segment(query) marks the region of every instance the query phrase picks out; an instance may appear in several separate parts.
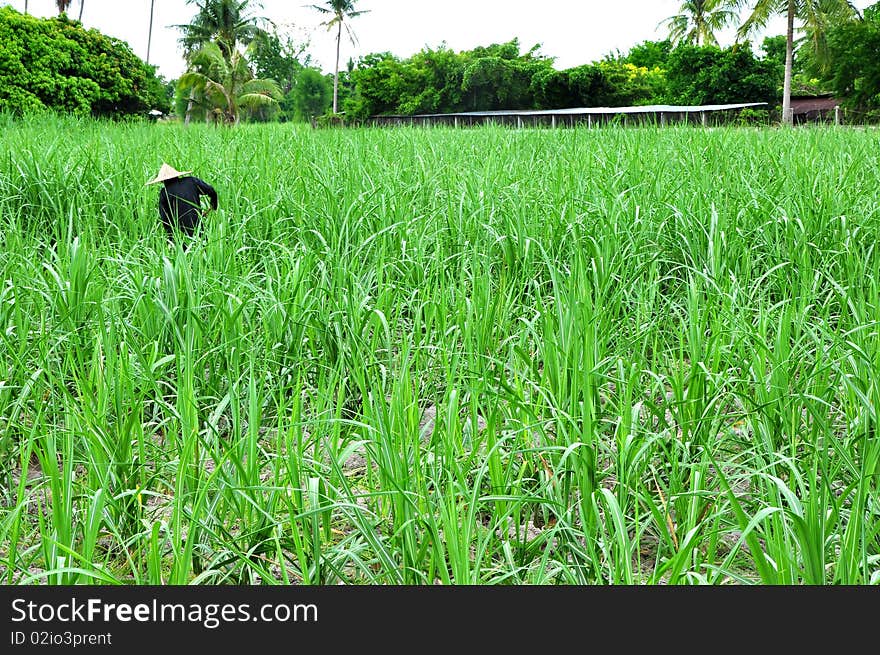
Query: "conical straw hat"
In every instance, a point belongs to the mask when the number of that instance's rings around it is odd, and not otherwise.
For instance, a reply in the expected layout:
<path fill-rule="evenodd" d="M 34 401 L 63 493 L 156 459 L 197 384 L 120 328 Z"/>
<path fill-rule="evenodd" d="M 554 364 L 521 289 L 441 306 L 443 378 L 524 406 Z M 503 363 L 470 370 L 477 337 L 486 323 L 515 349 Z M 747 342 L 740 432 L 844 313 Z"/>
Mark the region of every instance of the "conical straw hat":
<path fill-rule="evenodd" d="M 156 178 L 146 183 L 146 185 L 149 185 L 165 181 L 166 180 L 175 178 L 189 174 L 193 171 L 185 171 L 181 172 L 176 170 L 172 167 L 165 163 L 163 163 L 158 174 L 157 174 Z"/>

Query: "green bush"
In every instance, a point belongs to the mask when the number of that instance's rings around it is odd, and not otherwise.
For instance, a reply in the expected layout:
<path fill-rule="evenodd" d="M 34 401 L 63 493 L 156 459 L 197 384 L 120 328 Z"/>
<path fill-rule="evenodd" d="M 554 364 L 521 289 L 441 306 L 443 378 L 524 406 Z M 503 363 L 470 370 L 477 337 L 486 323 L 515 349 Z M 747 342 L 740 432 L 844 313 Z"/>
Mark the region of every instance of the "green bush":
<path fill-rule="evenodd" d="M 828 32 L 827 41 L 828 46 L 827 53 L 828 62 L 826 75 L 829 88 L 850 108 L 865 112 L 880 110 L 880 59 L 877 55 L 880 44 L 880 1 L 865 9 L 863 20 L 846 22 L 832 27 Z"/>
<path fill-rule="evenodd" d="M 334 113 L 329 110 L 326 114 L 319 116 L 314 119 L 313 126 L 321 128 L 332 127 L 342 127 L 346 125 L 345 115 L 341 113 Z"/>
<path fill-rule="evenodd" d="M 778 79 L 778 68 L 769 60 L 756 58 L 747 43 L 724 49 L 714 47 L 680 46 L 671 52 L 667 65 L 666 73 L 668 100 L 671 104 L 698 105 L 749 102 L 766 102 L 773 105 L 778 99 L 778 90 L 781 86 Z"/>
<path fill-rule="evenodd" d="M 771 122 L 771 112 L 767 109 L 762 109 L 744 108 L 737 112 L 736 116 L 733 122 L 737 125 L 769 125 Z"/>
<path fill-rule="evenodd" d="M 64 15 L 55 18 L 41 19 L 22 14 L 7 6 L 0 9 L 0 111 L 8 111 L 18 115 L 48 109 L 79 115 L 92 115 L 100 117 L 119 117 L 143 114 L 154 108 L 167 113 L 169 104 L 162 81 L 155 74 L 155 69 L 139 59 L 125 42 L 102 34 L 96 30 L 86 30 L 76 21 L 71 21 Z"/>

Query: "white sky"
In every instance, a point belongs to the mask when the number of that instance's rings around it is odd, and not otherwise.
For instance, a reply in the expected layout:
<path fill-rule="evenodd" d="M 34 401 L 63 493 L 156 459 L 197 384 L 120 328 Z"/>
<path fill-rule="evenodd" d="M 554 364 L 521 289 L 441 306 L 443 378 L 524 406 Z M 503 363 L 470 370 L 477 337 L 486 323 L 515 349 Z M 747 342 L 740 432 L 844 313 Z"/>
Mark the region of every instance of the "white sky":
<path fill-rule="evenodd" d="M 412 0 L 358 0 L 356 8 L 370 11 L 353 20 L 351 25 L 359 42 L 355 47 L 343 36 L 340 67 L 350 58 L 374 52 L 389 51 L 400 57 L 408 57 L 425 47 L 437 47 L 443 42 L 456 51 L 507 41 L 518 36 L 523 51 L 540 42 L 542 54 L 556 58 L 556 67 L 560 69 L 589 63 L 617 50 L 625 53 L 630 47 L 645 40 L 658 40 L 667 37 L 667 29 L 660 22 L 678 12 L 681 0 Z M 85 26 L 127 41 L 138 56 L 146 59 L 151 0 L 84 0 L 82 19 Z M 323 4 L 324 0 L 262 0 L 262 9 L 255 12 L 281 25 L 294 25 L 294 36 L 311 39 L 310 53 L 317 64 L 326 72 L 332 72 L 335 58 L 335 35 L 319 25 L 325 18 L 308 5 Z M 150 62 L 159 66 L 159 73 L 170 79 L 177 78 L 185 69 L 178 43 L 180 32 L 172 25 L 188 23 L 196 13 L 196 6 L 183 0 L 155 0 L 155 7 Z M 57 12 L 54 0 L 28 0 L 28 12 L 44 18 Z M 778 18 L 768 28 L 766 36 L 784 33 L 784 19 Z M 0 4 L 10 4 L 19 11 L 24 11 L 25 0 L 0 0 Z M 723 46 L 734 42 L 734 30 L 727 30 L 719 39 Z M 79 15 L 80 0 L 74 0 L 68 14 L 75 19 Z M 877 0 L 861 0 L 853 3 L 861 10 Z M 759 44 L 763 34 L 752 39 Z"/>

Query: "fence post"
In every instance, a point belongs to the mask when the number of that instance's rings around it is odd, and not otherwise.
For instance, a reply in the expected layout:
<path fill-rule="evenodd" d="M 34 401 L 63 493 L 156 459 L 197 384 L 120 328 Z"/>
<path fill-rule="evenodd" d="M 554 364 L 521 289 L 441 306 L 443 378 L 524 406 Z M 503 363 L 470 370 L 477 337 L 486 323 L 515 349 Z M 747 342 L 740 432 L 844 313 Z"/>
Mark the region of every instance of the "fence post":
<path fill-rule="evenodd" d="M 835 105 L 834 110 L 834 121 L 836 126 L 839 126 L 841 123 L 841 116 L 840 107 L 839 105 Z"/>

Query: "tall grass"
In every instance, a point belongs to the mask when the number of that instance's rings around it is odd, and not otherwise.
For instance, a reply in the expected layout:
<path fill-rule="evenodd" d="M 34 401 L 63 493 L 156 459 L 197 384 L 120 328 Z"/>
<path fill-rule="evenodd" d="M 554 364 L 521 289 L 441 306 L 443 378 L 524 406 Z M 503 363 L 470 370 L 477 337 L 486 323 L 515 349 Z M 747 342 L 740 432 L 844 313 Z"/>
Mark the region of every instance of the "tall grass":
<path fill-rule="evenodd" d="M 0 446 L 3 482 L 0 515 L 0 574 L 5 583 L 514 584 L 864 584 L 880 582 L 880 253 L 880 132 L 827 129 L 770 130 L 677 128 L 512 130 L 498 128 L 317 131 L 291 126 L 189 127 L 108 124 L 52 118 L 4 120 L 0 137 Z M 194 172 L 217 187 L 221 204 L 190 247 L 168 241 L 158 223 L 155 187 L 143 187 L 162 161 Z"/>

